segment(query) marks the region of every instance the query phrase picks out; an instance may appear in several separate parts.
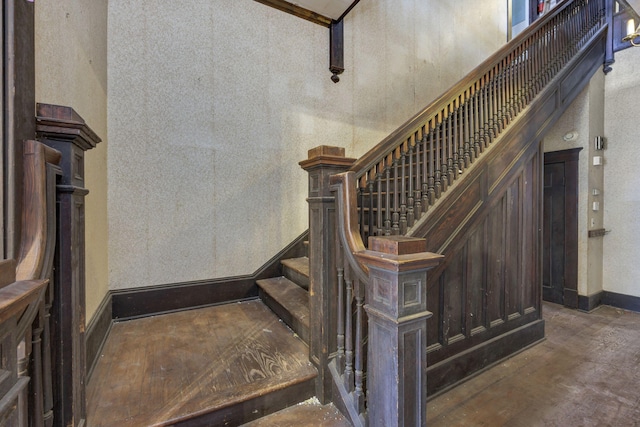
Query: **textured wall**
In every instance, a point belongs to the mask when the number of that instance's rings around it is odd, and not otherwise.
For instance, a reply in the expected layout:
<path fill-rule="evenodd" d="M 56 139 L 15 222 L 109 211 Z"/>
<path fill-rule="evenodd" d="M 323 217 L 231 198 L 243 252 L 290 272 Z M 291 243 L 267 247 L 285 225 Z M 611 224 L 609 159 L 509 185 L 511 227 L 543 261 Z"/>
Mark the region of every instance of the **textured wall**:
<path fill-rule="evenodd" d="M 605 218 L 605 227 L 612 231 L 604 237 L 603 285 L 605 290 L 633 296 L 640 296 L 640 270 L 637 266 L 640 249 L 640 171 L 637 160 L 638 144 L 640 133 L 637 110 L 640 97 L 640 48 L 631 48 L 617 53 L 613 71 L 605 78 L 605 128 L 608 144 L 605 152 L 605 174 L 604 178 L 606 191 Z"/>
<path fill-rule="evenodd" d="M 339 84 L 331 83 L 328 68 L 329 30 L 250 0 L 201 0 L 165 2 L 113 0 L 109 2 L 109 158 L 109 242 L 110 288 L 120 289 L 251 273 L 307 228 L 306 175 L 297 164 L 312 147 L 322 144 L 346 146 L 348 155 L 362 154 L 505 42 L 506 34 L 506 2 L 466 0 L 450 5 L 440 2 L 367 0 L 359 3 L 345 21 L 345 71 Z M 464 21 L 462 11 L 475 19 Z"/>
<path fill-rule="evenodd" d="M 107 170 L 107 0 L 37 0 L 35 5 L 36 49 L 36 102 L 71 106 L 80 114 L 103 141 L 94 149 L 87 152 L 85 164 L 86 176 L 85 185 L 91 191 L 86 198 L 86 316 L 90 319 L 108 290 Z"/>

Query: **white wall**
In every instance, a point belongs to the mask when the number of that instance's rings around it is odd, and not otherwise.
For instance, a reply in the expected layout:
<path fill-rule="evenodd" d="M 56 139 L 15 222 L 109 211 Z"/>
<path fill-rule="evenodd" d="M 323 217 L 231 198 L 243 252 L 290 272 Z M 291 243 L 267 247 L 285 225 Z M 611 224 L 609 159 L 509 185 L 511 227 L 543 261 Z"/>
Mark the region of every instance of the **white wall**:
<path fill-rule="evenodd" d="M 307 228 L 306 176 L 296 163 L 306 158 L 307 150 L 321 144 L 346 146 L 348 155 L 361 155 L 504 43 L 506 36 L 506 2 L 467 0 L 444 2 L 366 0 L 359 3 L 345 20 L 345 71 L 339 84 L 331 83 L 328 68 L 329 30 L 250 0 L 202 0 L 163 2 L 110 0 L 109 5 L 108 49 L 109 145 L 108 170 L 109 194 L 109 280 L 112 290 L 251 273 Z"/>
<path fill-rule="evenodd" d="M 95 148 L 85 153 L 85 185 L 90 191 L 85 200 L 86 236 L 86 314 L 89 321 L 108 290 L 107 176 L 107 0 L 39 0 L 35 2 L 36 86 L 36 102 L 72 106 L 103 141 Z"/>
<path fill-rule="evenodd" d="M 638 147 L 640 139 L 640 128 L 638 118 L 638 101 L 640 97 L 640 48 L 631 48 L 617 53 L 612 70 L 605 80 L 605 132 L 608 142 L 605 152 L 605 184 L 606 192 L 605 215 L 605 227 L 611 232 L 604 237 L 603 281 L 604 290 L 622 294 L 640 297 L 640 270 L 637 266 L 640 249 L 640 169 L 638 165 Z"/>

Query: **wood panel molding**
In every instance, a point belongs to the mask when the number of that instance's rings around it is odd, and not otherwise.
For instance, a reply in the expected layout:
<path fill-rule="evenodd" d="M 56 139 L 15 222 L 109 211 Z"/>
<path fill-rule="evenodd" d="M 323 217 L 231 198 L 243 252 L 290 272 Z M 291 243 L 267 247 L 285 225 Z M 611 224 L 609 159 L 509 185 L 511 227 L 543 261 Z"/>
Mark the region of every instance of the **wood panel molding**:
<path fill-rule="evenodd" d="M 256 280 L 282 275 L 280 260 L 299 257 L 307 254 L 303 242 L 308 239 L 308 231 L 305 231 L 291 243 L 262 266 L 257 271 L 250 275 L 160 285 L 141 288 L 117 290 L 110 291 L 112 300 L 112 319 L 127 320 L 195 308 L 257 298 L 258 292 Z"/>
<path fill-rule="evenodd" d="M 640 312 L 640 297 L 607 291 L 603 291 L 589 296 L 579 296 L 579 308 L 580 310 L 589 312 L 601 305 L 608 305 L 613 307 L 636 312 Z"/>

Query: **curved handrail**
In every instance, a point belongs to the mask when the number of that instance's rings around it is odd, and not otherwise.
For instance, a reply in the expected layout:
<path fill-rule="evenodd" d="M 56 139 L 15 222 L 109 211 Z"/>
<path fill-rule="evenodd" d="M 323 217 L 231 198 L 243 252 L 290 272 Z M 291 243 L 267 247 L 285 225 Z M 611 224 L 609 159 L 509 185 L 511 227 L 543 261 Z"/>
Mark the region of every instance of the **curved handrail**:
<path fill-rule="evenodd" d="M 21 244 L 16 273 L 17 280 L 28 280 L 41 279 L 45 274 L 46 254 L 51 252 L 49 245 L 54 245 L 55 241 L 49 237 L 47 210 L 47 178 L 46 163 L 59 164 L 61 157 L 61 153 L 37 141 L 29 140 L 24 142 L 24 194 L 22 214 L 22 225 Z"/>
<path fill-rule="evenodd" d="M 331 190 L 337 193 L 336 198 L 337 230 L 341 241 L 344 247 L 349 249 L 345 251 L 345 256 L 355 271 L 359 279 L 366 283 L 369 276 L 369 269 L 356 258 L 354 254 L 363 253 L 366 249 L 360 234 L 359 229 L 357 213 L 356 209 L 349 209 L 350 206 L 356 206 L 356 178 L 354 172 L 346 172 L 330 176 L 330 180 Z"/>

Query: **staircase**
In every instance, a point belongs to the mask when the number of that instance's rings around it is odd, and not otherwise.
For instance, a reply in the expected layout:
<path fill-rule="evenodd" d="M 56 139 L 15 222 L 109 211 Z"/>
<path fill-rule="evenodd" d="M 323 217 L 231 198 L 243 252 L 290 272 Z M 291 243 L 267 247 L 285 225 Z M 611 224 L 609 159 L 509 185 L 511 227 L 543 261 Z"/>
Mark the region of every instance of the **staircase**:
<path fill-rule="evenodd" d="M 256 279 L 260 300 L 141 319 L 149 324 L 122 335 L 143 331 L 135 340 L 114 347 L 148 350 L 127 361 L 117 352 L 101 361 L 104 376 L 113 384 L 118 371 L 123 384 L 132 383 L 126 366 L 149 362 L 165 351 L 169 366 L 183 369 L 176 388 L 154 398 L 166 400 L 153 408 L 155 400 L 143 395 L 144 381 L 128 394 L 139 403 L 126 417 L 99 424 L 114 412 L 101 384 L 92 385 L 91 425 L 236 425 L 250 421 L 257 425 L 350 425 L 330 407 L 307 401 L 314 396 L 324 403 L 333 401 L 353 426 L 425 425 L 426 399 L 544 338 L 539 285 L 542 178 L 539 173 L 542 153 L 540 140 L 603 63 L 606 39 L 602 4 L 596 1 L 570 0 L 511 42 L 437 100 L 357 161 L 330 147 L 317 147 L 301 165 L 309 172 L 311 267 L 309 256 L 284 259 L 276 277 Z M 141 379 L 156 375 L 164 388 L 166 380 L 162 360 L 142 368 Z M 132 407 L 120 389 L 114 398 L 120 407 Z M 223 387 L 221 383 L 239 375 L 246 382 Z M 166 336 L 176 340 L 153 347 Z M 214 338 L 223 344 L 211 348 Z M 186 351 L 177 358 L 172 352 Z"/>
<path fill-rule="evenodd" d="M 309 280 L 309 260 L 307 256 L 303 257 L 282 260 L 283 276 L 259 280 L 257 282 L 260 297 L 274 312 L 285 323 L 305 342 L 309 343 L 309 298 L 308 294 Z"/>

